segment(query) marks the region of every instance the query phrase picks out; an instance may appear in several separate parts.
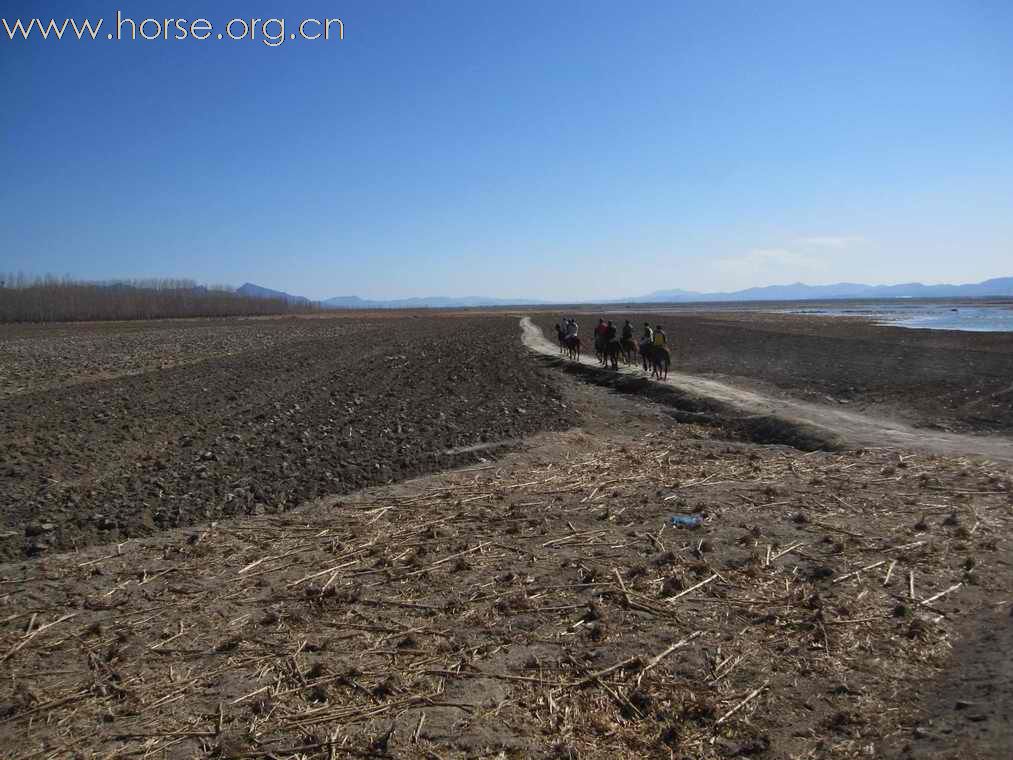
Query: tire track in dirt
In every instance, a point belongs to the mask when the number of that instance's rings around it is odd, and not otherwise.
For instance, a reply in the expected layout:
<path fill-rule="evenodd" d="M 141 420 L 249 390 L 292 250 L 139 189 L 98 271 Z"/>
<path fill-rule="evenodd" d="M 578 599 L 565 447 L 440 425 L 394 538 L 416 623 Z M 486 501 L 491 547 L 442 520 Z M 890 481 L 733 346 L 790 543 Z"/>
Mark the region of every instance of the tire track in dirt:
<path fill-rule="evenodd" d="M 1006 463 L 1013 463 L 1013 441 L 1005 437 L 961 435 L 914 428 L 897 421 L 873 417 L 797 400 L 776 399 L 748 390 L 697 376 L 672 371 L 664 383 L 684 392 L 722 403 L 740 410 L 744 415 L 771 415 L 829 430 L 854 447 L 893 447 L 919 450 L 946 456 L 978 456 Z M 547 340 L 541 329 L 526 316 L 520 320 L 523 345 L 542 355 L 559 357 L 558 346 Z M 643 372 L 637 367 L 620 367 L 619 372 L 643 377 Z M 580 363 L 593 366 L 598 365 L 592 355 L 581 356 Z"/>

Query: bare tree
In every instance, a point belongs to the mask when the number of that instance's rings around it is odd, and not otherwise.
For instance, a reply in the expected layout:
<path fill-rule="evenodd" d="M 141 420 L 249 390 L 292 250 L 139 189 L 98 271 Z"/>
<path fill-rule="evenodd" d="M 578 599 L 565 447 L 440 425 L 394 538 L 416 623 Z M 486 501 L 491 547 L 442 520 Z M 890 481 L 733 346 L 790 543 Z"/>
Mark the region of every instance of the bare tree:
<path fill-rule="evenodd" d="M 247 316 L 310 312 L 317 309 L 317 305 L 295 304 L 282 299 L 247 297 L 223 285 L 205 286 L 188 279 L 159 279 L 89 282 L 51 275 L 31 278 L 20 272 L 0 278 L 0 322 L 27 322 L 127 320 L 167 318 Z"/>

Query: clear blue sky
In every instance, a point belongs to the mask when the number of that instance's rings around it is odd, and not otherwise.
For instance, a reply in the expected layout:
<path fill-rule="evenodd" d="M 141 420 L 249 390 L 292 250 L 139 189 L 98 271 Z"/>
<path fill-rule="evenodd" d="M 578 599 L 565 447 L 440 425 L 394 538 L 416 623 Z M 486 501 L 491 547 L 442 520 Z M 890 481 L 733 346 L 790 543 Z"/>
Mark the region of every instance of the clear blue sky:
<path fill-rule="evenodd" d="M 6 3 L 0 13 L 7 20 L 66 15 L 106 19 L 98 42 L 0 40 L 0 269 L 87 277 L 182 276 L 237 285 L 246 280 L 314 297 L 354 294 L 369 297 L 473 294 L 558 299 L 620 297 L 664 288 L 727 289 L 792 281 L 963 282 L 1013 274 L 1013 2 L 677 2 L 376 0 L 341 2 L 121 2 L 129 17 L 209 18 L 218 30 L 231 18 L 285 16 L 289 33 L 303 17 L 341 17 L 345 41 L 288 41 L 276 47 L 248 41 L 107 41 L 118 3 Z"/>

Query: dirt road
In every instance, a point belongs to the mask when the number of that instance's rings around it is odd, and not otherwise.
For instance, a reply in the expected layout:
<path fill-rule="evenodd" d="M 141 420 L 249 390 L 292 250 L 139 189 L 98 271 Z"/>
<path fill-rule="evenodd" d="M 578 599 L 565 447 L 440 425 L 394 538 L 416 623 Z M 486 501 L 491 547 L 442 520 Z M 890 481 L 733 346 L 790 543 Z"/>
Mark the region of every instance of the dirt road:
<path fill-rule="evenodd" d="M 869 416 L 828 406 L 803 401 L 765 396 L 750 390 L 689 374 L 670 372 L 667 383 L 685 392 L 721 402 L 737 408 L 747 415 L 776 415 L 831 430 L 853 447 L 872 447 L 885 446 L 917 450 L 950 456 L 979 456 L 1007 463 L 1013 462 L 1013 441 L 1005 437 L 961 435 L 911 427 L 899 421 Z M 521 319 L 522 339 L 526 347 L 548 356 L 559 356 L 559 350 L 527 316 Z M 581 357 L 582 364 L 597 365 L 596 361 L 593 354 Z M 619 371 L 632 374 L 643 374 L 640 368 L 621 367 Z"/>

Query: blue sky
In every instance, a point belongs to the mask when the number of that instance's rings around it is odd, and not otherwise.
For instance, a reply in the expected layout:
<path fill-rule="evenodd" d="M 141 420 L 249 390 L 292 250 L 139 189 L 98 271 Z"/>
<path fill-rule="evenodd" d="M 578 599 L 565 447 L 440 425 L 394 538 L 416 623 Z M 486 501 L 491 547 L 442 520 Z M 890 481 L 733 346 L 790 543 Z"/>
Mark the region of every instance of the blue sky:
<path fill-rule="evenodd" d="M 429 0 L 206 2 L 120 2 L 126 17 L 209 18 L 218 32 L 232 17 L 284 17 L 288 33 L 304 18 L 341 17 L 345 41 L 288 41 L 273 48 L 256 41 L 8 40 L 0 27 L 0 225 L 0 271 L 69 274 L 85 278 L 180 276 L 237 285 L 247 280 L 313 297 L 353 294 L 369 297 L 472 294 L 559 299 L 620 297 L 671 288 L 717 290 L 785 282 L 964 282 L 1013 274 L 1013 4 L 1006 2 L 598 2 L 591 0 L 484 2 Z M 104 18 L 103 35 L 114 26 L 117 3 L 14 3 L 3 3 L 3 18 Z"/>

